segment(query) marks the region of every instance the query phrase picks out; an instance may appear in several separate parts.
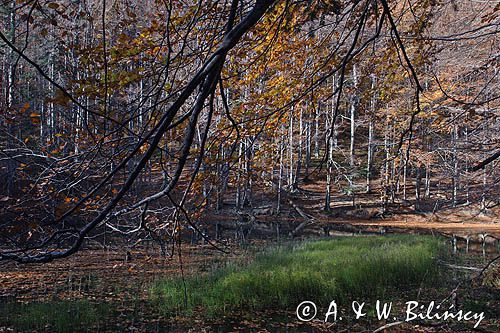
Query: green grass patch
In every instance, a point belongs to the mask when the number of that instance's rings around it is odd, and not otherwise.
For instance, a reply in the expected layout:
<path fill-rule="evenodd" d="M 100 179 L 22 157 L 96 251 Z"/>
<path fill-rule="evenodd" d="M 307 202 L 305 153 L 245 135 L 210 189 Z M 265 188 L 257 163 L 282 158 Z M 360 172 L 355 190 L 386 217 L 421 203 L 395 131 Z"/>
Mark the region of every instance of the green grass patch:
<path fill-rule="evenodd" d="M 439 269 L 435 259 L 446 252 L 443 240 L 439 238 L 407 235 L 377 237 L 351 237 L 329 240 L 313 241 L 269 249 L 256 255 L 250 264 L 229 263 L 226 267 L 215 270 L 207 274 L 187 277 L 184 281 L 180 278 L 171 278 L 158 281 L 151 287 L 151 297 L 159 308 L 165 313 L 172 314 L 182 312 L 188 314 L 199 308 L 208 316 L 248 308 L 258 310 L 269 308 L 292 308 L 302 301 L 309 300 L 329 302 L 333 299 L 344 301 L 355 297 L 372 298 L 386 296 L 390 293 L 415 290 L 422 284 L 438 283 Z"/>
<path fill-rule="evenodd" d="M 94 332 L 105 326 L 105 318 L 109 312 L 109 307 L 105 304 L 95 304 L 86 300 L 68 301 L 56 300 L 56 301 L 25 303 L 12 303 L 0 304 L 0 326 L 13 327 L 18 331 L 40 331 L 63 332 Z"/>

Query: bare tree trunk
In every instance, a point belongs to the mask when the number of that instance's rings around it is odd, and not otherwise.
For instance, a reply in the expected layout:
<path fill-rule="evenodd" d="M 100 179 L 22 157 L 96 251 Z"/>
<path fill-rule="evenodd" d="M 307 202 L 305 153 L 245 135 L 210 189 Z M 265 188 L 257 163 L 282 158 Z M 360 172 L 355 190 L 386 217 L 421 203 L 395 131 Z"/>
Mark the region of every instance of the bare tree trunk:
<path fill-rule="evenodd" d="M 318 105 L 316 109 L 314 121 L 315 130 L 314 135 L 314 154 L 315 158 L 319 158 L 319 122 L 321 106 L 321 102 L 319 101 L 318 100 Z"/>
<path fill-rule="evenodd" d="M 293 152 L 293 146 L 294 148 L 293 142 L 294 138 L 293 133 L 293 114 L 294 108 L 292 107 L 290 111 L 289 128 L 289 144 L 288 142 L 289 154 L 288 182 L 288 186 L 293 190 L 294 177 L 294 173 Z"/>
<path fill-rule="evenodd" d="M 396 166 L 395 159 L 391 158 L 390 165 L 390 193 L 391 203 L 395 203 L 396 189 L 395 182 L 397 181 L 395 180 L 396 174 Z M 390 144 L 391 148 L 394 144 L 394 139 L 396 136 L 395 131 L 395 127 L 393 122 L 391 122 L 391 127 Z"/>
<path fill-rule="evenodd" d="M 350 166 L 353 167 L 354 165 L 354 161 L 355 157 L 354 155 L 355 133 L 356 126 L 355 121 L 355 115 L 358 102 L 358 98 L 357 95 L 353 96 L 351 105 L 350 110 L 350 155 L 349 153 L 350 159 Z M 353 85 L 355 93 L 354 94 L 358 93 L 357 92 L 358 81 L 357 76 L 356 66 L 354 64 L 353 66 L 353 74 L 352 72 Z"/>
<path fill-rule="evenodd" d="M 55 128 L 56 124 L 55 107 L 53 102 L 49 100 L 48 107 L 48 140 L 53 141 L 56 129 Z M 49 73 L 50 77 L 54 77 L 54 61 L 52 53 L 49 57 Z M 52 84 L 51 85 L 51 91 L 53 95 L 55 91 L 55 90 Z"/>
<path fill-rule="evenodd" d="M 370 108 L 371 114 L 369 115 L 368 134 L 367 156 L 366 185 L 366 192 L 369 193 L 371 192 L 372 165 L 373 163 L 373 150 L 374 128 L 374 119 L 376 107 L 375 82 L 376 83 L 375 77 L 373 74 L 371 77 L 371 84 L 372 94 L 370 104 Z"/>
<path fill-rule="evenodd" d="M 238 146 L 239 146 L 238 155 L 238 161 L 237 174 L 236 181 L 237 185 L 236 192 L 236 208 L 238 209 L 242 207 L 242 194 L 241 183 L 242 163 L 242 142 L 240 142 Z"/>
<path fill-rule="evenodd" d="M 466 182 L 465 186 L 466 190 L 466 202 L 467 204 L 470 202 L 469 197 L 470 193 L 470 184 L 469 179 L 470 178 L 466 177 Z M 469 127 L 465 126 L 464 131 L 465 146 L 468 147 L 468 128 Z M 465 159 L 465 167 L 464 165 L 465 170 L 468 170 L 469 168 L 469 154 L 466 154 Z"/>
<path fill-rule="evenodd" d="M 309 170 L 311 162 L 311 127 L 310 116 L 308 116 L 308 119 L 306 123 L 306 129 L 305 127 L 306 136 L 306 140 L 305 145 L 306 143 L 305 152 L 306 156 L 305 157 L 305 179 L 307 179 L 309 175 Z"/>
<path fill-rule="evenodd" d="M 384 134 L 384 148 L 385 158 L 383 166 L 383 175 L 382 200 L 382 209 L 384 213 L 387 208 L 388 199 L 389 193 L 389 168 L 390 170 L 389 163 L 390 159 L 389 142 L 389 120 L 387 114 L 386 115 Z"/>
<path fill-rule="evenodd" d="M 404 158 L 403 175 L 403 200 L 407 201 L 407 177 L 408 161 L 406 155 Z"/>
<path fill-rule="evenodd" d="M 370 116 L 369 125 L 368 138 L 367 159 L 366 181 L 366 192 L 369 193 L 371 192 L 371 180 L 373 153 L 373 122 L 371 117 Z"/>
<path fill-rule="evenodd" d="M 427 163 L 425 167 L 425 198 L 429 198 L 430 196 L 431 172 L 431 168 L 429 163 Z"/>
<path fill-rule="evenodd" d="M 327 171 L 326 180 L 325 197 L 325 201 L 324 210 L 328 212 L 329 210 L 330 212 L 331 198 L 331 187 L 332 183 L 333 163 L 333 138 L 329 135 L 328 134 L 326 143 L 327 155 Z"/>
<path fill-rule="evenodd" d="M 325 144 L 327 165 L 326 185 L 325 190 L 325 199 L 324 210 L 329 212 L 331 208 L 331 197 L 332 177 L 334 160 L 333 159 L 333 151 L 335 138 L 336 136 L 334 119 L 335 105 L 335 100 L 332 96 L 332 103 L 331 107 L 330 116 L 326 115 L 326 126 L 329 130 L 326 134 L 326 140 Z M 333 76 L 332 83 L 332 91 L 336 91 L 336 83 L 335 76 Z"/>
<path fill-rule="evenodd" d="M 416 166 L 415 183 L 415 209 L 420 209 L 421 193 L 421 185 L 422 171 L 422 167 L 423 166 L 420 165 Z"/>
<path fill-rule="evenodd" d="M 281 211 L 281 196 L 282 192 L 283 174 L 284 165 L 283 164 L 283 157 L 285 148 L 283 142 L 283 136 L 280 137 L 280 142 L 278 147 L 279 153 L 278 151 L 279 157 L 279 173 L 278 178 L 277 199 L 277 208 L 276 210 L 278 215 Z M 285 132 L 284 131 L 284 130 L 282 125 L 281 133 Z"/>
<path fill-rule="evenodd" d="M 15 75 L 15 53 L 11 48 L 7 58 L 7 102 L 6 106 L 9 111 L 13 109 L 14 97 Z M 8 197 L 13 194 L 14 186 L 14 181 L 17 165 L 16 161 L 14 159 L 10 159 L 7 164 L 7 184 L 6 189 Z M 14 45 L 16 42 L 15 38 L 16 12 L 15 8 L 16 2 L 11 0 L 11 8 L 8 9 L 9 17 L 9 32 L 11 41 Z M 8 126 L 9 137 L 7 145 L 10 146 L 15 135 L 15 128 L 13 123 L 9 123 Z"/>
<path fill-rule="evenodd" d="M 296 169 L 293 182 L 292 190 L 294 190 L 298 189 L 298 183 L 301 172 L 302 166 L 302 161 L 303 153 L 302 155 L 303 147 L 303 141 L 302 137 L 303 131 L 303 111 L 301 107 L 299 114 L 299 132 L 298 145 L 298 149 L 297 160 Z"/>
<path fill-rule="evenodd" d="M 455 124 L 453 128 L 453 136 L 452 140 L 453 144 L 453 176 L 452 180 L 453 184 L 453 191 L 452 204 L 454 208 L 457 205 L 458 201 L 459 174 L 458 167 L 459 164 L 458 161 L 457 149 L 458 133 L 458 126 Z"/>
<path fill-rule="evenodd" d="M 487 185 L 487 170 L 485 166 L 483 173 L 483 188 L 481 198 L 481 209 L 484 210 L 487 208 L 486 202 L 487 190 L 488 192 Z"/>
<path fill-rule="evenodd" d="M 253 141 L 251 137 L 246 140 L 245 151 L 245 172 L 246 176 L 245 191 L 245 198 L 244 203 L 249 205 L 250 207 L 253 206 L 253 202 L 252 179 L 252 160 L 254 147 L 253 146 Z"/>

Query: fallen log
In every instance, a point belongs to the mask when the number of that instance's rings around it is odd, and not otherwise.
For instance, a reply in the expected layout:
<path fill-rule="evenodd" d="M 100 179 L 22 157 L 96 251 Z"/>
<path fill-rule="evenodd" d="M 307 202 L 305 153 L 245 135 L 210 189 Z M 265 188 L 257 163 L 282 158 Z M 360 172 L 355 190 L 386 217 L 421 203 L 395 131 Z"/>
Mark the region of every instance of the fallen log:
<path fill-rule="evenodd" d="M 307 220 L 314 220 L 314 218 L 310 215 L 306 213 L 298 206 L 290 200 L 289 199 L 289 203 L 299 215 L 303 218 Z"/>
<path fill-rule="evenodd" d="M 314 223 L 314 218 L 303 211 L 303 210 L 290 200 L 289 199 L 289 203 L 300 216 L 305 219 L 305 221 L 301 223 L 294 229 L 290 232 L 290 237 L 294 237 L 303 229 L 307 226 Z"/>
<path fill-rule="evenodd" d="M 451 264 L 443 262 L 440 261 L 439 263 L 444 266 L 449 267 L 455 269 L 462 270 L 466 270 L 480 272 L 482 271 L 482 268 L 479 268 L 467 266 L 463 266 Z"/>

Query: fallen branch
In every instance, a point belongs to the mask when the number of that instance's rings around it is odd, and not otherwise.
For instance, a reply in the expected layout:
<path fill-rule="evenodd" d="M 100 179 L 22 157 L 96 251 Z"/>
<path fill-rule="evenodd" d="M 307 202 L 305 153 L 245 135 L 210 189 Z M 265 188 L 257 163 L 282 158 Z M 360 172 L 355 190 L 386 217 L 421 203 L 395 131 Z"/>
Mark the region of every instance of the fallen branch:
<path fill-rule="evenodd" d="M 404 323 L 404 321 L 398 321 L 396 322 L 390 323 L 380 327 L 374 331 L 373 332 L 373 333 L 377 333 L 382 331 L 388 328 L 395 326 L 400 325 Z"/>
<path fill-rule="evenodd" d="M 290 232 L 290 236 L 294 237 L 295 236 L 303 229 L 310 224 L 314 223 L 314 218 L 306 213 L 299 207 L 290 200 L 289 199 L 289 203 L 301 217 L 305 219 L 305 221 L 299 224 L 295 229 Z"/>
<path fill-rule="evenodd" d="M 492 155 L 476 165 L 470 168 L 468 171 L 473 172 L 480 170 L 485 168 L 485 166 L 496 160 L 496 159 L 500 157 L 500 150 L 499 150 Z"/>
<path fill-rule="evenodd" d="M 482 269 L 480 268 L 466 266 L 462 266 L 450 264 L 444 262 L 440 262 L 441 265 L 449 267 L 455 269 L 467 270 L 479 272 L 482 272 Z"/>
<path fill-rule="evenodd" d="M 479 276 L 478 274 L 477 278 L 480 278 L 484 273 L 493 263 L 499 259 L 500 259 L 500 255 L 498 255 L 498 256 L 489 261 L 487 265 L 482 269 L 480 271 Z"/>
<path fill-rule="evenodd" d="M 314 218 L 308 214 L 306 213 L 299 207 L 290 200 L 289 199 L 289 203 L 299 215 L 303 218 L 307 220 L 314 220 Z"/>

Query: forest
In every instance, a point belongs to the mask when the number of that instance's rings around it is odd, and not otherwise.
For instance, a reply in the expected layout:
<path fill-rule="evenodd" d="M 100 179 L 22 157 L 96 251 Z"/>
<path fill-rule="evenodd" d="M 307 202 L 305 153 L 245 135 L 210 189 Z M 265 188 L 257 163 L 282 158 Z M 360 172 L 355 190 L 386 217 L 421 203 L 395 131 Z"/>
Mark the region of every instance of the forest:
<path fill-rule="evenodd" d="M 500 2 L 493 0 L 77 0 L 0 0 L 0 332 L 120 332 L 463 332 L 495 332 L 500 329 L 500 105 L 499 62 Z M 412 302 L 454 310 L 454 316 L 410 316 Z M 379 302 L 390 302 L 397 315 L 381 318 Z M 302 318 L 312 308 L 301 309 L 303 302 L 314 302 L 314 318 Z"/>

